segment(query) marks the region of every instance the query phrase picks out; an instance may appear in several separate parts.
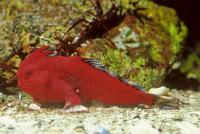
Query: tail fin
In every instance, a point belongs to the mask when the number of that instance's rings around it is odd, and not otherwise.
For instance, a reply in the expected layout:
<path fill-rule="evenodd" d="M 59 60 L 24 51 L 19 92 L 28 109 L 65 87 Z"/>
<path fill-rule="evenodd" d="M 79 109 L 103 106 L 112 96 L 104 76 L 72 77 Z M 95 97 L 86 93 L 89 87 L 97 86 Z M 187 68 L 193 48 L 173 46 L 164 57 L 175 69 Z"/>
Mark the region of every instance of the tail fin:
<path fill-rule="evenodd" d="M 168 96 L 159 96 L 155 95 L 155 98 L 154 105 L 157 106 L 162 109 L 178 109 L 180 104 L 180 100 L 176 98 L 166 97 Z"/>

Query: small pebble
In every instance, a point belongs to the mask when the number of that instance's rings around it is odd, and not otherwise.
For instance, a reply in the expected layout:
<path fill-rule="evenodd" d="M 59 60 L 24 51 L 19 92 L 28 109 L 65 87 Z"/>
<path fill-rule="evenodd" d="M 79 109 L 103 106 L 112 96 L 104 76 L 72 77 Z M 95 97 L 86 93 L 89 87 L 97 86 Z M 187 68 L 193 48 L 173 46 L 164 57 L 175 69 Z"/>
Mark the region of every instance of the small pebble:
<path fill-rule="evenodd" d="M 87 47 L 89 45 L 87 43 L 83 43 L 82 42 L 81 47 Z"/>
<path fill-rule="evenodd" d="M 192 99 L 196 99 L 196 96 L 194 95 L 189 95 L 189 98 Z"/>
<path fill-rule="evenodd" d="M 110 132 L 106 129 L 102 127 L 96 127 L 92 132 L 91 134 L 110 134 Z"/>
<path fill-rule="evenodd" d="M 37 111 L 41 111 L 41 109 L 40 105 L 33 103 L 31 103 L 28 108 L 30 109 L 28 110 Z"/>
<path fill-rule="evenodd" d="M 65 110 L 63 110 L 67 113 L 80 112 L 88 112 L 88 108 L 84 107 L 86 106 L 80 105 L 76 105 L 71 107 L 70 107 Z"/>
<path fill-rule="evenodd" d="M 168 88 L 164 86 L 160 86 L 162 87 L 154 88 L 149 89 L 148 93 L 149 92 L 151 94 L 157 95 L 160 96 L 168 95 L 169 91 L 169 88 Z"/>
<path fill-rule="evenodd" d="M 0 98 L 4 97 L 3 96 L 3 93 L 1 91 L 0 93 Z"/>

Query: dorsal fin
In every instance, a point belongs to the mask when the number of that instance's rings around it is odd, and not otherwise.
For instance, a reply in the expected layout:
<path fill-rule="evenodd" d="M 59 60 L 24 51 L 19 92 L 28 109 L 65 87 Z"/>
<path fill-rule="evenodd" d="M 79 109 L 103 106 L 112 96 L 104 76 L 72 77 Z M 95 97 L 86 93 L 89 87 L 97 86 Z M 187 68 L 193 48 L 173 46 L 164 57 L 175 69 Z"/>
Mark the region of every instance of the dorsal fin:
<path fill-rule="evenodd" d="M 117 78 L 121 81 L 128 84 L 141 90 L 144 90 L 144 88 L 138 84 L 131 81 L 126 78 L 121 77 L 115 73 L 108 70 L 105 66 L 101 64 L 99 60 L 90 58 L 85 58 L 84 61 L 96 68 L 102 71 L 107 73 L 111 76 Z"/>

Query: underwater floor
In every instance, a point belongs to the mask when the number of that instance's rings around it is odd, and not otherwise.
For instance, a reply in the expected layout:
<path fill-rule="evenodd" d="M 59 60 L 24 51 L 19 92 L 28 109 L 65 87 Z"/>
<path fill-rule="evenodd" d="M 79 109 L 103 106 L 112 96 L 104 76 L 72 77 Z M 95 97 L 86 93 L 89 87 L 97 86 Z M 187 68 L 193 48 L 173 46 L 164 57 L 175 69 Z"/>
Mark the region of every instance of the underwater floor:
<path fill-rule="evenodd" d="M 200 92 L 190 91 L 178 91 L 175 89 L 171 91 L 171 95 L 179 99 L 183 102 L 178 110 L 168 110 L 156 108 L 156 107 L 148 109 L 140 108 L 137 107 L 133 108 L 121 108 L 116 106 L 107 108 L 93 106 L 89 108 L 89 113 L 64 113 L 59 109 L 42 108 L 42 112 L 34 111 L 29 111 L 22 108 L 26 107 L 28 102 L 23 102 L 19 103 L 16 98 L 13 98 L 13 96 L 7 96 L 6 98 L 11 98 L 0 105 L 0 133 L 5 133 L 28 134 L 26 133 L 35 134 L 45 133 L 52 134 L 58 134 L 62 133 L 69 134 L 122 134 L 186 134 L 200 134 Z"/>

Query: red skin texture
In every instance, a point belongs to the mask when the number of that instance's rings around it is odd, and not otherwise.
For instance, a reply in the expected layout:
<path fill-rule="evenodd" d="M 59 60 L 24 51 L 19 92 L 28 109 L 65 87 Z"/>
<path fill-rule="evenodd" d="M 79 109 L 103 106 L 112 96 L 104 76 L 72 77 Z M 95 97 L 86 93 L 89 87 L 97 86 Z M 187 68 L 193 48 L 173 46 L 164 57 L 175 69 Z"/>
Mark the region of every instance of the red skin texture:
<path fill-rule="evenodd" d="M 85 62 L 83 58 L 76 56 L 71 57 L 59 56 L 49 57 L 48 55 L 52 53 L 52 51 L 46 49 L 49 47 L 43 47 L 32 52 L 34 53 L 29 54 L 21 64 L 17 73 L 19 87 L 25 92 L 31 95 L 35 101 L 42 103 L 65 103 L 65 108 L 69 106 L 77 105 L 83 103 L 87 103 L 92 101 L 96 101 L 106 105 L 115 105 L 132 106 L 140 104 L 152 105 L 155 99 L 155 96 L 144 92 L 136 88 L 121 81 L 117 78 L 111 76 L 107 73 L 100 70 Z"/>

